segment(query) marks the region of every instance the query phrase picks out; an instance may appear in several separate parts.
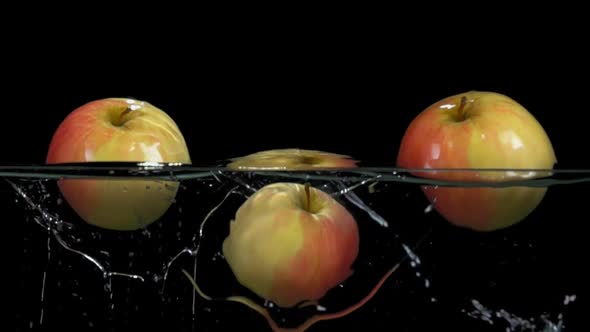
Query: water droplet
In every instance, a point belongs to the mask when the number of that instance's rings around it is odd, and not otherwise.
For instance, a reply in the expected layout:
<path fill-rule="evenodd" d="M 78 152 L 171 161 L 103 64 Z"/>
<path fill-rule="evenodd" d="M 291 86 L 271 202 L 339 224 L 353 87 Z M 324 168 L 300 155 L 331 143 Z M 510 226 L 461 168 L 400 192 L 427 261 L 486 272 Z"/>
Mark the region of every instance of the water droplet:
<path fill-rule="evenodd" d="M 564 301 L 564 305 L 568 305 L 570 303 L 575 301 L 576 297 L 575 293 L 574 295 L 568 296 L 570 295 L 566 295 Z"/>

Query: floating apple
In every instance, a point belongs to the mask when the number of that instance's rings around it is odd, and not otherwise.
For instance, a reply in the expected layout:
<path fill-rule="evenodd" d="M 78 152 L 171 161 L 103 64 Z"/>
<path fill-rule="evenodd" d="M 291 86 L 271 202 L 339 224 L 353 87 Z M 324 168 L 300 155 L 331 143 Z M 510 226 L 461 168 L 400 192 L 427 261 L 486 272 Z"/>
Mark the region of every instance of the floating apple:
<path fill-rule="evenodd" d="M 58 127 L 52 139 L 46 160 L 48 164 L 91 162 L 139 162 L 190 163 L 190 157 L 184 138 L 176 124 L 165 112 L 146 102 L 130 99 L 109 98 L 93 101 L 79 107 L 69 114 Z M 178 183 L 173 181 L 97 179 L 64 179 L 57 182 L 65 199 L 81 218 L 90 224 L 108 229 L 119 230 L 135 230 L 146 226 L 157 220 L 167 211 L 178 190 Z"/>
<path fill-rule="evenodd" d="M 537 169 L 552 169 L 557 161 L 550 139 L 537 119 L 521 105 L 507 96 L 492 92 L 470 91 L 445 98 L 430 106 L 413 119 L 404 135 L 399 149 L 397 163 L 401 168 L 470 168 Z M 487 188 L 446 187 L 424 186 L 423 191 L 438 212 L 453 224 L 481 231 L 489 231 L 508 227 L 522 220 L 536 208 L 546 194 L 546 188 L 521 187 Z M 497 182 L 546 176 L 548 172 L 519 172 L 434 171 L 430 172 L 419 172 L 420 176 L 441 180 L 464 181 L 484 181 Z"/>
<path fill-rule="evenodd" d="M 325 192 L 309 186 L 296 183 L 274 183 L 261 188 L 246 201 L 237 211 L 235 220 L 230 223 L 230 235 L 224 240 L 222 249 L 225 257 L 238 281 L 264 299 L 270 300 L 282 307 L 291 307 L 303 301 L 319 300 L 329 290 L 348 278 L 352 274 L 351 266 L 357 257 L 359 246 L 359 235 L 356 221 L 346 208 Z"/>
<path fill-rule="evenodd" d="M 230 169 L 237 170 L 307 170 L 327 168 L 349 168 L 356 167 L 356 161 L 345 155 L 313 150 L 295 149 L 276 149 L 259 152 L 245 156 L 231 159 L 233 161 L 226 166 Z"/>

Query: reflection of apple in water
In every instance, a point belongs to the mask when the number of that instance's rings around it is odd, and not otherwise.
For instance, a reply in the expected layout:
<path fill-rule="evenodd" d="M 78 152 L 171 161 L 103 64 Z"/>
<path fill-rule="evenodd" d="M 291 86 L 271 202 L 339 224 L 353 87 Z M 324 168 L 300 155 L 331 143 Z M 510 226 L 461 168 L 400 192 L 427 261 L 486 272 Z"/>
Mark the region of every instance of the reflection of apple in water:
<path fill-rule="evenodd" d="M 146 102 L 128 99 L 110 98 L 90 102 L 76 109 L 65 118 L 56 131 L 51 142 L 47 158 L 47 164 L 89 162 L 167 162 L 190 163 L 189 153 L 184 138 L 174 121 L 163 111 Z M 167 211 L 178 189 L 178 183 L 171 181 L 96 179 L 89 180 L 69 179 L 59 181 L 59 187 L 66 200 L 75 211 L 88 223 L 108 229 L 121 230 L 133 230 L 146 226 L 158 219 Z"/>
<path fill-rule="evenodd" d="M 233 170 L 307 170 L 327 168 L 349 168 L 356 167 L 356 161 L 351 159 L 349 156 L 326 152 L 313 150 L 295 149 L 278 149 L 263 151 L 241 157 L 235 158 L 226 166 Z"/>
<path fill-rule="evenodd" d="M 511 98 L 497 93 L 470 91 L 443 99 L 430 106 L 416 117 L 409 125 L 402 140 L 398 155 L 398 166 L 405 168 L 495 168 L 518 169 L 553 169 L 556 159 L 550 140 L 540 123 L 521 105 Z M 456 225 L 482 231 L 504 228 L 521 221 L 538 206 L 545 194 L 547 188 L 519 187 L 495 188 L 458 188 L 426 186 L 423 190 L 438 212 L 450 222 Z M 510 172 L 444 172 L 420 172 L 419 175 L 436 179 L 460 181 L 502 181 L 519 179 Z M 520 174 L 524 177 L 547 176 L 541 173 Z"/>
<path fill-rule="evenodd" d="M 230 225 L 230 233 L 223 243 L 223 253 L 238 281 L 261 297 L 270 300 L 283 307 L 291 307 L 302 301 L 320 299 L 329 290 L 348 278 L 352 272 L 351 266 L 357 256 L 359 247 L 359 236 L 356 221 L 346 208 L 329 195 L 321 190 L 295 183 L 275 183 L 264 187 L 251 196 L 237 211 L 236 218 Z"/>

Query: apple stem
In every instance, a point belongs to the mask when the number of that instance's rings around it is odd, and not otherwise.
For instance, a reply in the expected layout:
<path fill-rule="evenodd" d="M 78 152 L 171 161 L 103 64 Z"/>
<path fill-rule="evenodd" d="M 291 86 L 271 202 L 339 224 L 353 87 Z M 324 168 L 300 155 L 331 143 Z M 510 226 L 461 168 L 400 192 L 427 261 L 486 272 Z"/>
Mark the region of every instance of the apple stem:
<path fill-rule="evenodd" d="M 119 115 L 118 124 L 119 125 L 121 125 L 123 122 L 123 117 L 128 114 L 128 113 L 132 111 L 132 109 L 128 107 Z"/>
<path fill-rule="evenodd" d="M 305 186 L 306 199 L 304 208 L 306 211 L 310 211 L 311 194 L 310 189 L 310 185 L 309 183 L 305 183 L 304 188 Z"/>
<path fill-rule="evenodd" d="M 458 117 L 460 121 L 461 121 L 465 120 L 466 116 L 465 111 L 465 106 L 467 102 L 467 98 L 464 96 L 462 96 L 460 102 L 458 110 Z"/>

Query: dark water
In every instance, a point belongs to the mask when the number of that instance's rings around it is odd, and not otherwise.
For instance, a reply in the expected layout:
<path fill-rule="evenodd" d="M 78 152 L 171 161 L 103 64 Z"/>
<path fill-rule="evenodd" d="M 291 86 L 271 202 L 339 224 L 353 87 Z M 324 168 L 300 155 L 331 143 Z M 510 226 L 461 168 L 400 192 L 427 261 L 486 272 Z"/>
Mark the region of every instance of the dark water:
<path fill-rule="evenodd" d="M 227 297 L 238 296 L 249 299 L 268 312 L 271 321 L 284 328 L 299 326 L 312 317 L 345 310 L 377 290 L 364 305 L 343 317 L 315 322 L 306 331 L 351 330 L 386 331 L 461 330 L 476 331 L 584 331 L 588 329 L 580 314 L 585 295 L 585 230 L 590 171 L 480 171 L 482 182 L 440 182 L 413 175 L 407 170 L 367 167 L 352 170 L 301 172 L 234 172 L 222 168 L 167 165 L 109 165 L 33 166 L 1 167 L 3 205 L 8 207 L 10 224 L 15 225 L 15 235 L 24 239 L 18 273 L 20 300 L 17 309 L 17 331 L 63 329 L 83 331 L 121 331 L 146 327 L 170 331 L 271 331 L 269 323 L 261 314 L 241 303 L 227 301 Z M 229 225 L 240 205 L 261 187 L 276 182 L 307 183 L 328 193 L 347 208 L 357 222 L 360 239 L 359 254 L 353 265 L 354 272 L 346 281 L 332 289 L 315 304 L 301 308 L 280 308 L 273 303 L 260 298 L 237 281 L 221 251 L 222 243 L 229 233 Z M 90 179 L 98 181 L 132 181 L 145 187 L 146 192 L 160 190 L 162 181 L 173 181 L 180 184 L 164 215 L 146 227 L 132 231 L 108 230 L 88 224 L 67 203 L 56 184 L 59 179 Z M 491 232 L 480 232 L 452 225 L 444 219 L 430 203 L 420 188 L 424 186 L 487 188 L 498 190 L 515 187 L 548 188 L 539 206 L 521 222 L 511 227 Z M 506 181 L 501 183 L 485 182 L 486 175 L 503 174 Z M 193 278 L 208 299 L 198 294 L 183 271 Z M 480 206 L 465 206 L 476 211 Z"/>

